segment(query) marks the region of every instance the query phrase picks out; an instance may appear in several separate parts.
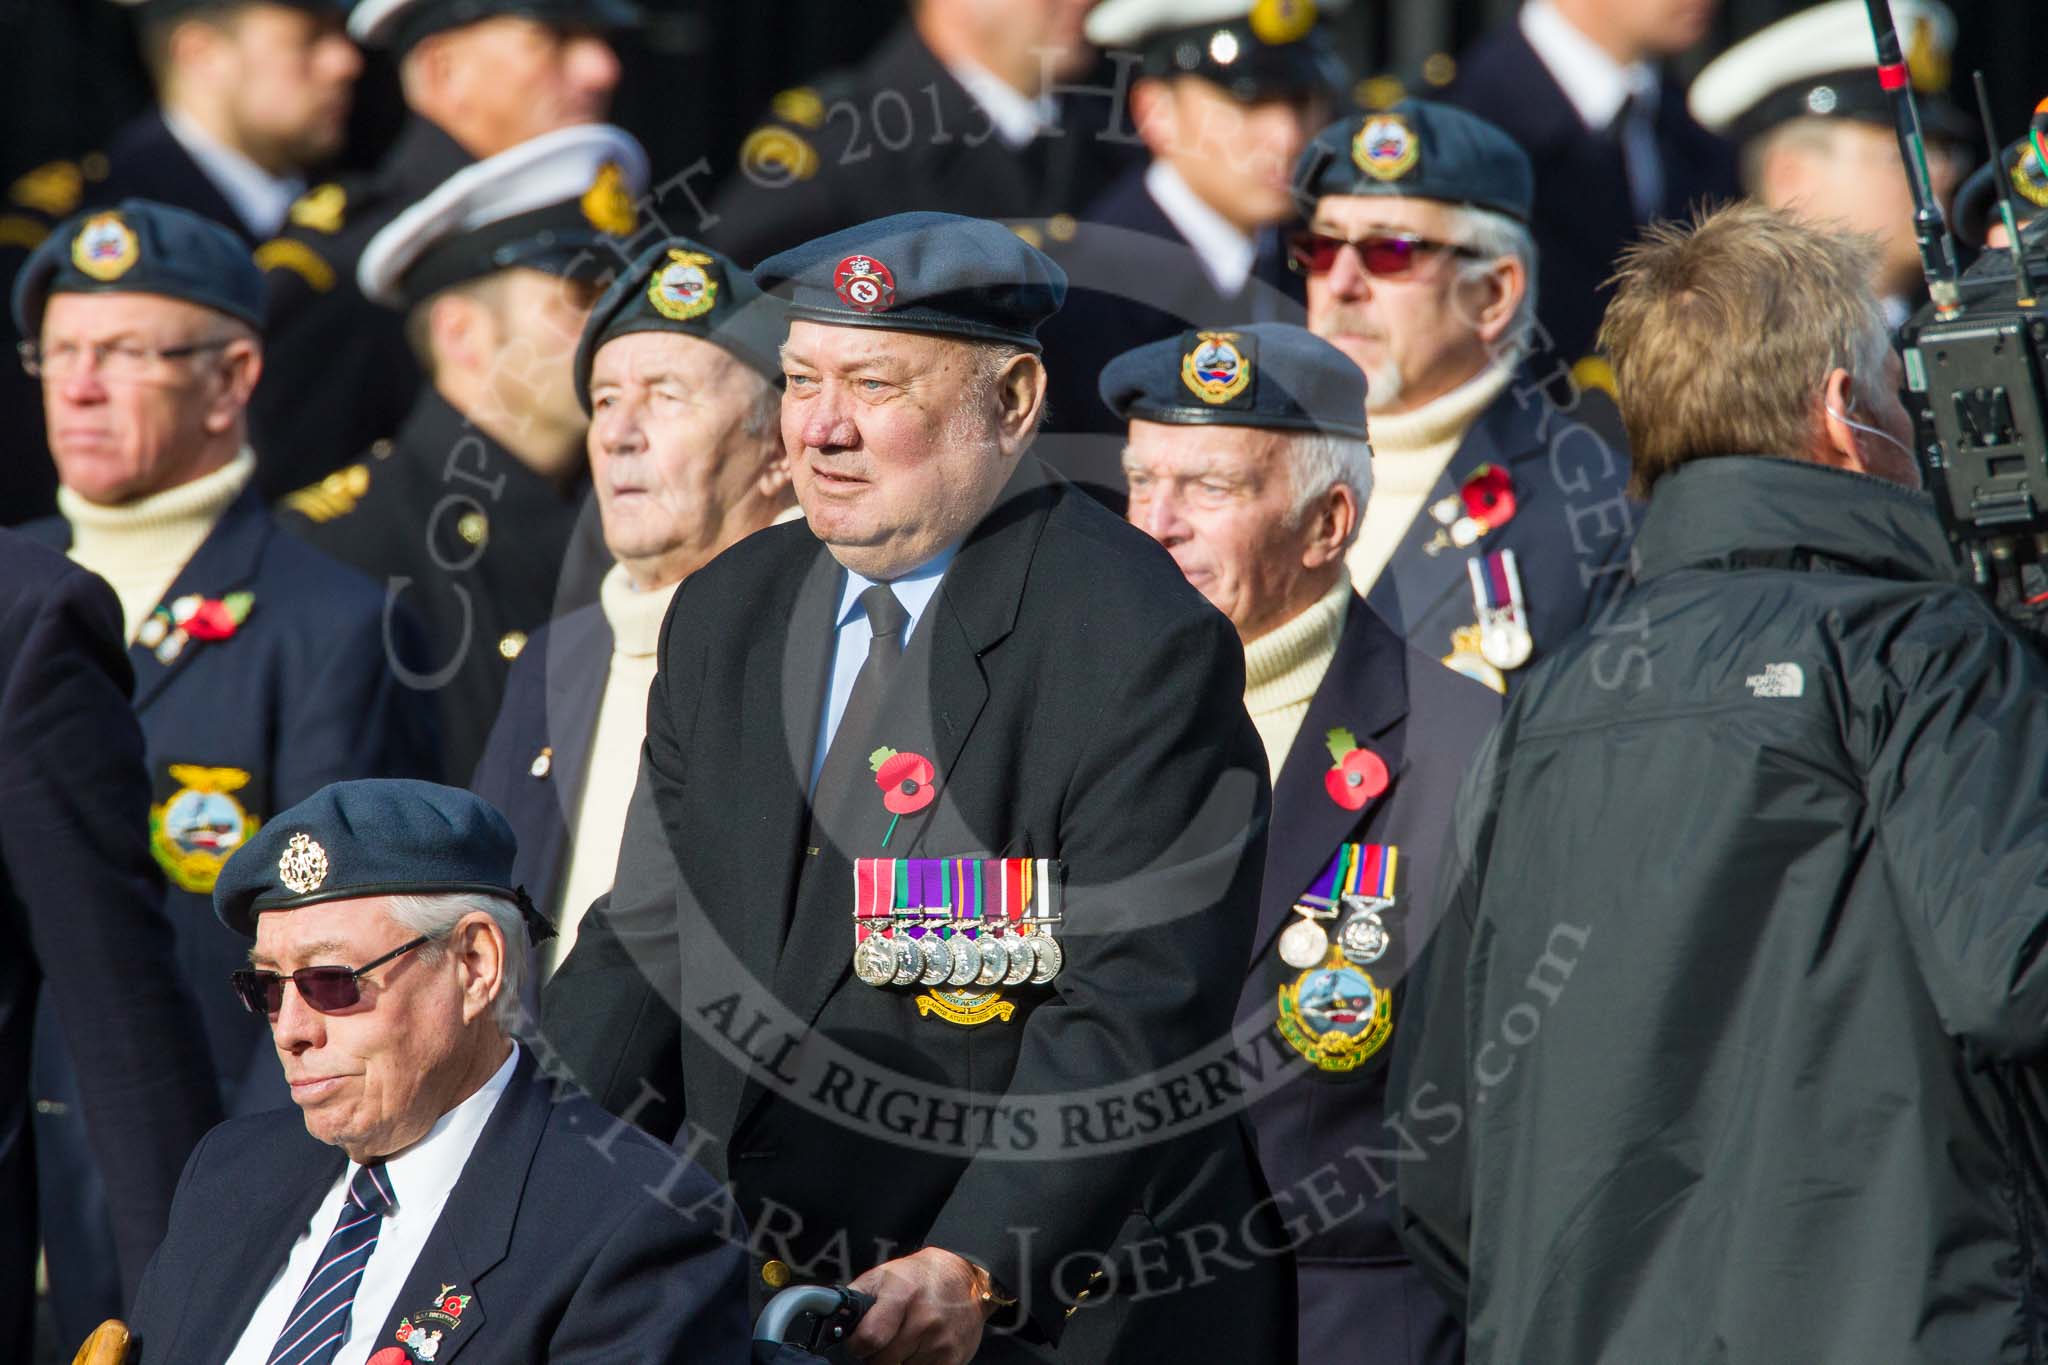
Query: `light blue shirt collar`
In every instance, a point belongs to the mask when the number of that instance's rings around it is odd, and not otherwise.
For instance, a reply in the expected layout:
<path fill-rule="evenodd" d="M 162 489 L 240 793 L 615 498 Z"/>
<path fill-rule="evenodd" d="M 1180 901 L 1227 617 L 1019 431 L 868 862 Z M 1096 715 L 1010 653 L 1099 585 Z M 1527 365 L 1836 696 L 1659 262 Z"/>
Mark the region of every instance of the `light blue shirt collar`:
<path fill-rule="evenodd" d="M 923 565 L 886 583 L 908 615 L 904 639 L 906 645 L 940 586 L 943 576 L 957 551 L 958 545 L 948 547 Z M 845 629 L 861 611 L 859 600 L 862 593 L 881 582 L 864 577 L 850 569 L 845 569 L 835 628 Z"/>
<path fill-rule="evenodd" d="M 834 619 L 834 640 L 831 670 L 822 705 L 809 781 L 812 788 L 816 783 L 873 637 L 859 601 L 861 594 L 878 582 L 845 568 L 837 613 Z M 906 648 L 938 590 L 958 548 L 957 543 L 941 551 L 929 561 L 887 583 L 908 616 L 903 638 Z"/>

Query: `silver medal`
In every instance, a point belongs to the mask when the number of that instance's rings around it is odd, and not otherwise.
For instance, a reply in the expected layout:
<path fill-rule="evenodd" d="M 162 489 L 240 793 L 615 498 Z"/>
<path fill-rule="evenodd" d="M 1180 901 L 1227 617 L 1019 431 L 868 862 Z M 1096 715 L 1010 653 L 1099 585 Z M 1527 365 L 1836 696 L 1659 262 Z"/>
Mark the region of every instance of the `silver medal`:
<path fill-rule="evenodd" d="M 922 962 L 918 979 L 919 984 L 927 986 L 937 986 L 946 984 L 952 972 L 952 956 L 948 942 L 929 931 L 921 943 Z"/>
<path fill-rule="evenodd" d="M 1030 978 L 1031 984 L 1042 985 L 1050 983 L 1059 973 L 1063 965 L 1064 956 L 1063 949 L 1048 932 L 1036 936 L 1035 958 L 1036 964 Z"/>
<path fill-rule="evenodd" d="M 1390 945 L 1390 938 L 1378 910 L 1369 910 L 1352 915 L 1343 926 L 1339 936 L 1340 950 L 1346 959 L 1356 965 L 1369 965 L 1384 956 Z"/>
<path fill-rule="evenodd" d="M 1024 984 L 1032 975 L 1036 966 L 1036 935 L 1017 935 L 1008 942 L 1009 962 L 1003 979 L 1004 984 L 1014 986 Z"/>
<path fill-rule="evenodd" d="M 981 960 L 976 942 L 963 934 L 958 933 L 948 942 L 951 964 L 947 985 L 957 988 L 973 984 L 980 970 Z"/>
<path fill-rule="evenodd" d="M 1306 916 L 1300 916 L 1284 930 L 1279 939 L 1278 951 L 1283 962 L 1290 967 L 1305 970 L 1315 967 L 1322 961 L 1328 951 L 1328 936 L 1322 926 Z"/>
<path fill-rule="evenodd" d="M 884 986 L 890 984 L 895 972 L 895 951 L 892 942 L 878 931 L 873 931 L 855 948 L 854 967 L 857 978 L 871 986 Z"/>
<path fill-rule="evenodd" d="M 895 949 L 895 969 L 890 983 L 899 986 L 908 986 L 916 983 L 922 970 L 923 960 L 918 941 L 899 930 L 893 941 Z"/>
<path fill-rule="evenodd" d="M 992 987 L 1004 983 L 1009 964 L 1009 955 L 1003 941 L 990 931 L 978 940 L 980 963 L 974 984 L 985 987 Z"/>
<path fill-rule="evenodd" d="M 1501 670 L 1515 670 L 1526 664 L 1533 654 L 1533 640 L 1527 628 L 1515 617 L 1503 614 L 1483 623 L 1481 631 L 1480 652 L 1486 662 Z"/>

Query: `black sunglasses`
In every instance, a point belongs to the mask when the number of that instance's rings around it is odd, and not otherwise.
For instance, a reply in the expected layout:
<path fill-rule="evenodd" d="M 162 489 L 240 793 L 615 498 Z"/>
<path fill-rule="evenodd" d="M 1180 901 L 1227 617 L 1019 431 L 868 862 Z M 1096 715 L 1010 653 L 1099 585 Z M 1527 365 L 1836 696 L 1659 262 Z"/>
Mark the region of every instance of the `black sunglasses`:
<path fill-rule="evenodd" d="M 1405 234 L 1374 234 L 1358 239 L 1348 239 L 1301 228 L 1289 234 L 1286 242 L 1290 267 L 1298 273 L 1321 275 L 1332 269 L 1340 252 L 1347 246 L 1356 248 L 1366 273 L 1380 279 L 1400 279 L 1410 274 L 1423 258 L 1445 252 L 1476 259 L 1480 253 L 1466 246 Z"/>
<path fill-rule="evenodd" d="M 297 987 L 306 1005 L 324 1014 L 349 1008 L 361 1001 L 360 977 L 431 941 L 431 936 L 425 934 L 358 968 L 339 966 L 317 966 L 301 968 L 287 975 L 248 967 L 231 972 L 230 983 L 241 1001 L 251 1013 L 267 1016 L 281 1011 L 285 982 L 289 981 Z"/>

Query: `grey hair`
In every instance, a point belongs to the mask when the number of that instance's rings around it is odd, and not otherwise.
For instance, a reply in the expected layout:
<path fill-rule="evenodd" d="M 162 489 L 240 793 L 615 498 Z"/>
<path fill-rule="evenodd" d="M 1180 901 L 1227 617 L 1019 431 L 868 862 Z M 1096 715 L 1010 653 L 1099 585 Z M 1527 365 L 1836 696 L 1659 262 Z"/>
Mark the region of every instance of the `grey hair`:
<path fill-rule="evenodd" d="M 1011 361 L 1021 355 L 1032 355 L 1037 358 L 1039 353 L 1022 346 L 1003 342 L 976 342 L 971 344 L 973 355 L 973 371 L 978 391 L 984 394 L 991 394 Z M 1041 403 L 1037 424 L 1029 435 L 1035 435 L 1048 416 L 1049 406 Z"/>
<path fill-rule="evenodd" d="M 780 417 L 782 389 L 750 368 L 746 371 L 757 383 L 754 401 L 743 421 L 743 432 L 751 440 L 765 440 L 773 438 L 779 451 L 780 445 Z"/>
<path fill-rule="evenodd" d="M 1355 437 L 1317 432 L 1291 433 L 1288 439 L 1293 498 L 1290 523 L 1298 528 L 1311 509 L 1333 487 L 1341 483 L 1352 490 L 1359 512 L 1346 543 L 1347 550 L 1363 522 L 1363 510 L 1372 487 L 1372 453 L 1369 441 Z"/>
<path fill-rule="evenodd" d="M 517 1032 L 525 1009 L 521 999 L 528 970 L 528 937 L 522 910 L 512 901 L 500 895 L 480 892 L 393 895 L 386 899 L 386 915 L 400 927 L 434 940 L 419 950 L 422 954 L 437 955 L 445 952 L 445 940 L 462 918 L 475 911 L 490 915 L 506 943 L 503 974 L 493 1005 L 494 1018 L 509 1038 Z"/>
<path fill-rule="evenodd" d="M 1497 211 L 1462 204 L 1453 209 L 1453 234 L 1459 243 L 1478 255 L 1460 261 L 1458 283 L 1476 282 L 1490 274 L 1499 260 L 1512 257 L 1522 265 L 1526 286 L 1515 313 L 1501 339 L 1498 362 L 1512 364 L 1527 355 L 1536 323 L 1537 279 L 1538 262 L 1535 242 L 1527 226 Z"/>

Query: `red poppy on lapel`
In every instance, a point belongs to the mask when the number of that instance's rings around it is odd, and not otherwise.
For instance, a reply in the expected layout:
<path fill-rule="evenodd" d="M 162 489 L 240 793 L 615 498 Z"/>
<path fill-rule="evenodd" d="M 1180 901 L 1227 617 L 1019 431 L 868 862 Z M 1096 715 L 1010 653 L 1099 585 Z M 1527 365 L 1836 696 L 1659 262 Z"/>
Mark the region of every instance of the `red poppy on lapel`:
<path fill-rule="evenodd" d="M 876 773 L 876 785 L 882 790 L 884 807 L 894 815 L 914 813 L 926 807 L 935 799 L 936 770 L 931 761 L 920 754 L 878 748 L 871 757 L 871 765 Z"/>
<path fill-rule="evenodd" d="M 1460 487 L 1459 494 L 1465 513 L 1490 531 L 1504 525 L 1516 515 L 1517 505 L 1511 476 L 1505 468 L 1488 463 L 1478 466 Z"/>
<path fill-rule="evenodd" d="M 1351 731 L 1340 727 L 1329 731 L 1326 742 L 1335 764 L 1325 774 L 1326 789 L 1332 800 L 1346 810 L 1357 810 L 1387 789 L 1390 777 L 1384 761 L 1370 750 L 1359 746 Z"/>

